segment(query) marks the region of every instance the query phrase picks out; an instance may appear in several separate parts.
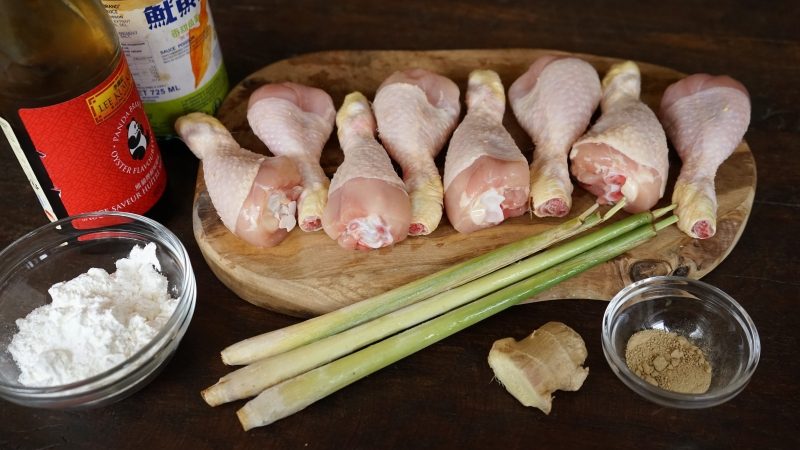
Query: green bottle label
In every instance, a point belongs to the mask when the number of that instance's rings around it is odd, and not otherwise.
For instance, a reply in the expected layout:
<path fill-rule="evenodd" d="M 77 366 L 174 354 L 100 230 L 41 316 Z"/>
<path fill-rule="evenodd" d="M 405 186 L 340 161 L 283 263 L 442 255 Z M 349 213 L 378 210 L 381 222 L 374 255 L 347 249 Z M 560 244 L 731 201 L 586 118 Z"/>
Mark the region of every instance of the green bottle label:
<path fill-rule="evenodd" d="M 194 92 L 182 97 L 171 100 L 144 104 L 144 108 L 147 114 L 154 133 L 160 137 L 175 136 L 174 123 L 177 118 L 190 112 L 202 112 L 213 115 L 227 94 L 229 86 L 228 78 L 224 65 L 220 65 L 215 75 L 203 86 Z"/>
<path fill-rule="evenodd" d="M 228 90 L 228 82 L 208 0 L 175 1 L 147 0 L 134 1 L 122 0 L 102 0 L 116 28 L 138 90 L 154 132 L 159 137 L 174 135 L 173 124 L 177 117 L 190 112 L 199 111 L 213 114 L 222 101 Z"/>

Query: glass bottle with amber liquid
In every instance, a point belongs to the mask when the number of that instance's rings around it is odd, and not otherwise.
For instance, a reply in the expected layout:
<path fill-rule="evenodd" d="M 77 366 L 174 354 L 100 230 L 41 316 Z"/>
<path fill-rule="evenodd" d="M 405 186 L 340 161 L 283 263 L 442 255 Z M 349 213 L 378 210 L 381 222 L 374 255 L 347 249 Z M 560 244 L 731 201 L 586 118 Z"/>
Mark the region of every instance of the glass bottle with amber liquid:
<path fill-rule="evenodd" d="M 163 161 L 113 26 L 101 3 L 96 0 L 0 0 L 0 125 L 8 146 L 15 154 L 49 219 L 54 220 L 79 213 L 102 210 L 144 213 L 154 205 L 164 191 L 166 178 Z"/>

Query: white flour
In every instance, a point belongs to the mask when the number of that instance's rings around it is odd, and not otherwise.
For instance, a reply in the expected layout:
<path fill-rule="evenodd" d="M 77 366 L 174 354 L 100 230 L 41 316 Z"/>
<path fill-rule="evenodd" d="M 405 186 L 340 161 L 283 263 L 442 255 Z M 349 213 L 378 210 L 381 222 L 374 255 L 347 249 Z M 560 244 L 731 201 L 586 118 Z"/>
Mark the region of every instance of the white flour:
<path fill-rule="evenodd" d="M 124 361 L 150 341 L 166 323 L 179 302 L 169 295 L 167 279 L 158 272 L 160 265 L 155 255 L 156 245 L 150 242 L 144 247 L 134 246 L 128 258 L 116 261 L 116 272 L 109 274 L 104 269 L 92 268 L 72 280 L 55 284 L 48 290 L 53 302 L 33 310 L 27 317 L 16 321 L 19 332 L 15 334 L 8 348 L 21 371 L 19 382 L 26 386 L 53 386 L 74 382 L 100 373 Z"/>

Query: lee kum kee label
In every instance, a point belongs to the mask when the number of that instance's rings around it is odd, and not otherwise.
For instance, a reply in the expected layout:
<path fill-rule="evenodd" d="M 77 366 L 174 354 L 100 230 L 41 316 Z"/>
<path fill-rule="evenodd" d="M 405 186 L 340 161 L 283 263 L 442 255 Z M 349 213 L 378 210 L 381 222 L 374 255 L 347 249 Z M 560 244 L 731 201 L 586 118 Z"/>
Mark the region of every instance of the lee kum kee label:
<path fill-rule="evenodd" d="M 161 156 L 124 57 L 120 57 L 120 64 L 113 73 L 95 88 L 76 98 L 54 105 L 44 107 L 20 109 L 19 114 L 56 192 L 69 215 L 102 210 L 143 213 L 153 206 L 165 189 L 166 177 Z"/>
<path fill-rule="evenodd" d="M 133 80 L 129 71 L 123 71 L 107 85 L 98 92 L 87 97 L 86 102 L 90 109 L 96 124 L 100 124 L 118 109 L 127 100 L 134 86 Z"/>

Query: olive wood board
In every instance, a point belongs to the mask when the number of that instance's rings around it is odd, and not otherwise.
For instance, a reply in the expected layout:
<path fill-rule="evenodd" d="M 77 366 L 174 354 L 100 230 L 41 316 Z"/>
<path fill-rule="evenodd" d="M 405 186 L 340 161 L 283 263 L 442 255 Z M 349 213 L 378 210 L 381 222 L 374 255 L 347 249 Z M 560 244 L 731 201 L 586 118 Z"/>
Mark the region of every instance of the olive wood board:
<path fill-rule="evenodd" d="M 215 275 L 239 297 L 258 306 L 290 315 L 304 317 L 325 313 L 398 286 L 497 247 L 536 233 L 560 223 L 563 219 L 543 219 L 527 215 L 509 220 L 497 226 L 468 234 L 457 233 L 444 216 L 438 229 L 428 236 L 411 237 L 391 247 L 370 251 L 350 251 L 340 247 L 322 231 L 307 233 L 296 227 L 280 245 L 270 248 L 256 248 L 237 238 L 222 224 L 209 198 L 203 179 L 201 166 L 198 173 L 193 211 L 193 231 L 201 252 Z M 496 49 L 492 50 L 384 51 L 332 51 L 302 55 L 271 64 L 248 76 L 231 91 L 216 114 L 243 147 L 269 155 L 268 150 L 251 131 L 246 118 L 247 100 L 252 91 L 265 83 L 291 81 L 322 88 L 331 95 L 338 109 L 347 93 L 358 90 L 371 99 L 382 81 L 394 71 L 414 67 L 425 68 L 449 77 L 459 85 L 463 102 L 468 75 L 473 69 L 488 68 L 498 72 L 506 88 L 537 58 L 546 54 L 569 54 L 561 51 L 534 49 Z M 756 172 L 754 158 L 746 142 L 742 142 L 731 157 L 720 167 L 716 181 L 719 202 L 717 232 L 713 238 L 705 240 L 692 239 L 672 226 L 642 246 L 560 284 L 529 300 L 574 299 L 608 300 L 628 283 L 648 276 L 672 274 L 700 278 L 717 266 L 730 252 L 741 235 L 752 207 L 756 184 Z M 665 87 L 686 75 L 673 69 L 646 63 L 638 63 L 642 74 L 642 99 L 656 111 Z M 533 148 L 532 141 L 520 127 L 507 106 L 504 124 L 530 161 Z M 334 132 L 323 150 L 322 166 L 331 177 L 343 158 Z M 570 217 L 578 214 L 594 204 L 594 197 L 576 185 Z M 610 66 L 621 59 L 583 54 L 575 54 L 593 65 L 602 77 Z M 671 149 L 669 181 L 665 195 L 658 206 L 668 206 L 680 161 Z M 436 160 L 442 169 L 446 146 Z M 628 215 L 622 211 L 617 218 Z"/>

